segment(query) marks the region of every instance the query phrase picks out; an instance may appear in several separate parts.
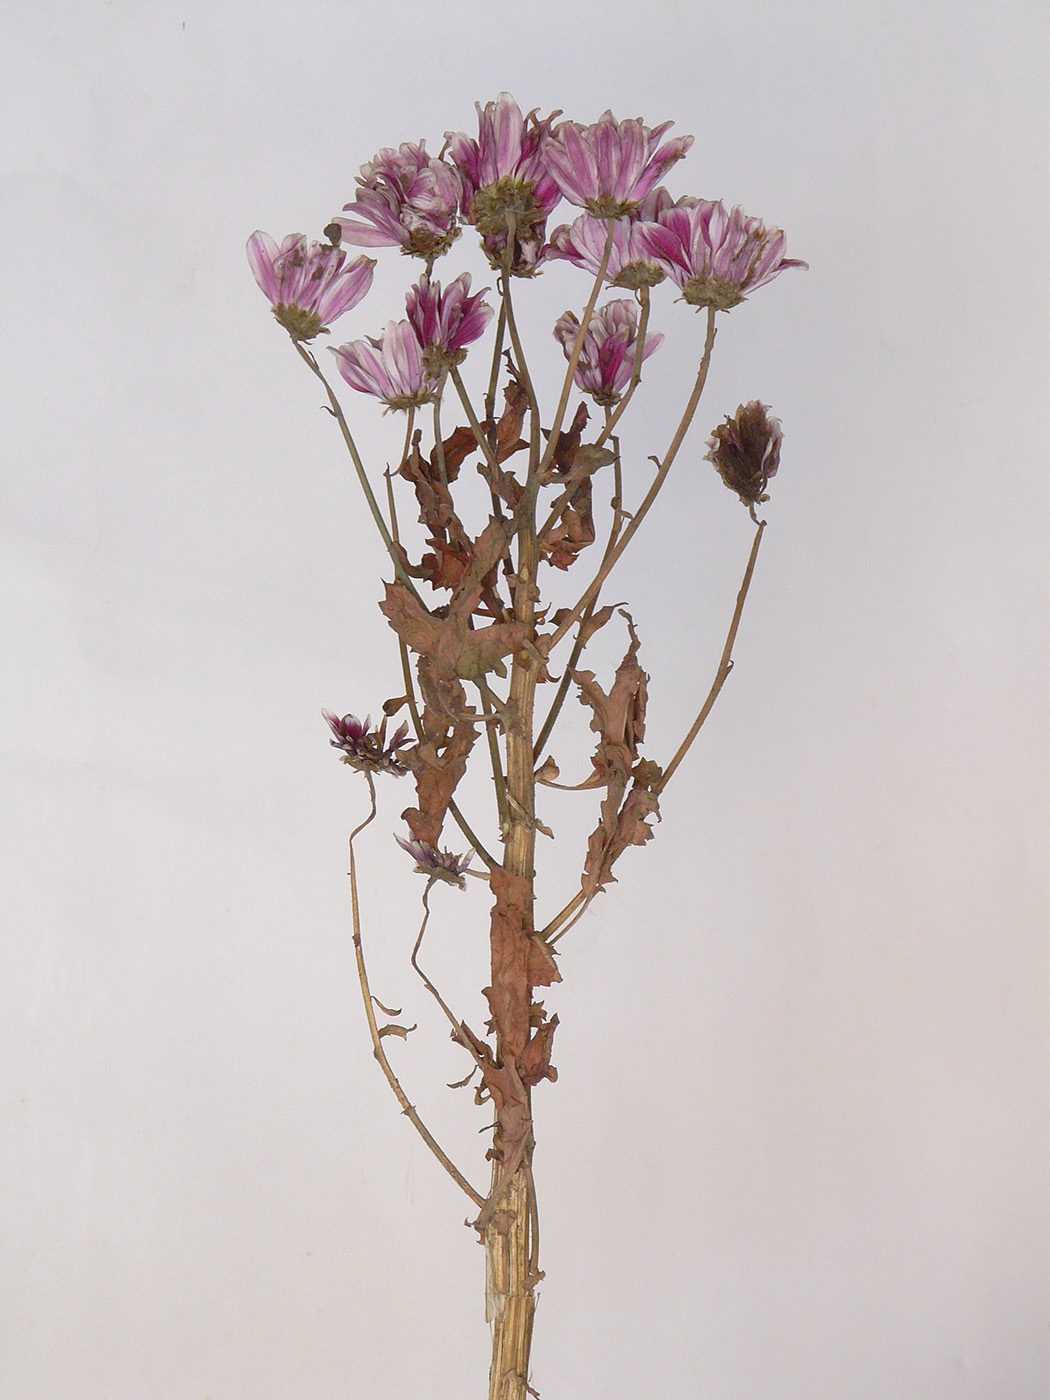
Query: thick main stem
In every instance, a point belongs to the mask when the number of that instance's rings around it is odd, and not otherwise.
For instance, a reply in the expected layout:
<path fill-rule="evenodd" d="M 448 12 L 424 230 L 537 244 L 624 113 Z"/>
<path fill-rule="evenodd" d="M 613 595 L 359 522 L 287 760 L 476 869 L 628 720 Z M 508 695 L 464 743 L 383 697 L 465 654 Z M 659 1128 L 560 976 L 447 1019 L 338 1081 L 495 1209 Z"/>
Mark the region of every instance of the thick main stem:
<path fill-rule="evenodd" d="M 526 1400 L 538 1264 L 537 1208 L 532 1172 L 533 1138 L 530 1129 L 520 1160 L 508 1181 L 504 1180 L 507 1164 L 502 1161 L 501 1133 L 497 1127 L 494 1149 L 492 1191 L 500 1190 L 498 1198 L 492 1202 L 483 1234 L 486 1257 L 486 1313 L 492 1328 L 492 1356 L 488 1400 Z M 534 648 L 526 648 L 513 659 L 507 707 L 509 712 L 506 740 L 506 777 L 509 823 L 506 835 L 505 869 L 528 882 L 527 910 L 530 931 L 532 926 L 535 830 L 535 793 L 532 733 L 538 661 Z M 528 486 L 518 537 L 518 566 L 514 589 L 514 614 L 531 640 L 535 626 L 535 587 L 539 555 L 535 525 L 535 484 Z M 501 973 L 494 956 L 492 972 L 494 987 Z M 501 1059 L 511 1053 L 507 1047 L 497 1046 Z M 525 1088 L 527 1111 L 531 1121 L 531 1104 Z"/>

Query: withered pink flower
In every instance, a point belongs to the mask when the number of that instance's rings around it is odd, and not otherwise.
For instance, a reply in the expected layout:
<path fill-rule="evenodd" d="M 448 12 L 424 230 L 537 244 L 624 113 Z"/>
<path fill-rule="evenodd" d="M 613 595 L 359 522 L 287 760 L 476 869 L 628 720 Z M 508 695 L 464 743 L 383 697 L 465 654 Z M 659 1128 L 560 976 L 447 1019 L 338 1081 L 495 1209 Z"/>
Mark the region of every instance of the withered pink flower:
<path fill-rule="evenodd" d="M 446 148 L 463 181 L 463 220 L 476 226 L 482 237 L 482 244 L 493 266 L 502 266 L 507 244 L 509 220 L 512 216 L 516 235 L 510 270 L 523 276 L 534 270 L 542 252 L 546 219 L 562 196 L 544 161 L 544 150 L 554 116 L 539 120 L 534 110 L 525 117 L 511 95 L 503 91 L 495 101 L 477 106 L 480 134 L 477 141 L 463 133 L 446 132 Z"/>
<path fill-rule="evenodd" d="M 333 222 L 339 225 L 344 241 L 361 247 L 400 246 L 403 252 L 429 260 L 447 251 L 458 234 L 457 212 L 463 193 L 462 179 L 455 168 L 426 152 L 424 141 L 381 150 L 373 161 L 361 167 L 356 198 Z"/>
<path fill-rule="evenodd" d="M 666 275 L 665 269 L 653 256 L 640 236 L 643 225 L 638 221 L 622 217 L 615 222 L 605 279 L 611 285 L 628 289 L 657 285 Z M 607 237 L 607 223 L 584 214 L 572 224 L 560 226 L 553 233 L 546 251 L 549 258 L 567 260 L 595 277 L 600 269 Z"/>
<path fill-rule="evenodd" d="M 440 880 L 455 885 L 461 889 L 465 889 L 464 873 L 469 867 L 473 852 L 469 852 L 462 856 L 457 856 L 450 852 L 439 850 L 427 842 L 395 836 L 397 842 L 415 861 L 415 872 L 424 874 L 432 880 Z"/>
<path fill-rule="evenodd" d="M 638 336 L 638 310 L 633 300 L 613 300 L 594 312 L 588 325 L 574 375 L 575 384 L 604 407 L 616 403 L 629 382 L 634 366 Z M 554 333 L 569 359 L 581 324 L 572 312 L 565 312 L 556 323 Z M 642 359 L 648 358 L 664 341 L 663 333 L 646 335 Z"/>
<path fill-rule="evenodd" d="M 331 744 L 342 751 L 342 761 L 358 771 L 375 772 L 388 772 L 400 777 L 410 770 L 398 752 L 409 743 L 407 722 L 403 722 L 388 741 L 386 737 L 386 716 L 377 729 L 372 727 L 370 716 L 363 721 L 350 714 L 341 717 L 325 709 L 321 711 L 334 735 Z"/>
<path fill-rule="evenodd" d="M 379 398 L 391 409 L 406 410 L 433 401 L 435 385 L 424 364 L 422 348 L 413 326 L 407 321 L 389 322 L 381 338 L 367 337 L 339 347 L 329 347 L 336 358 L 341 375 L 351 387 Z"/>
<path fill-rule="evenodd" d="M 671 165 L 683 157 L 694 143 L 691 136 L 675 138 L 660 147 L 659 140 L 674 123 L 668 121 L 651 130 L 638 118 L 618 122 L 608 109 L 597 122 L 587 127 L 570 121 L 560 124 L 546 142 L 544 153 L 545 164 L 567 199 L 600 219 L 634 214 L 645 195 L 656 186 Z"/>
<path fill-rule="evenodd" d="M 248 241 L 246 251 L 256 282 L 272 303 L 274 317 L 297 340 L 312 340 L 340 315 L 360 302 L 370 288 L 375 261 L 362 255 L 344 267 L 346 253 L 337 247 L 317 242 L 309 243 L 303 234 L 290 234 L 278 245 L 269 235 L 257 230 Z"/>
<path fill-rule="evenodd" d="M 470 273 L 463 273 L 443 290 L 439 282 L 432 283 L 425 277 L 409 290 L 406 299 L 407 316 L 424 352 L 424 363 L 431 372 L 439 374 L 446 366 L 459 364 L 466 355 L 466 346 L 482 336 L 493 314 L 493 308 L 483 300 L 486 289 L 470 296 Z"/>
<path fill-rule="evenodd" d="M 675 201 L 663 185 L 649 191 L 639 203 L 635 216 L 618 218 L 614 224 L 612 244 L 606 270 L 606 279 L 611 285 L 631 290 L 656 285 L 667 276 L 665 268 L 653 255 L 644 236 L 648 223 L 655 223 L 668 209 L 693 207 L 699 202 L 695 197 L 683 196 Z M 564 225 L 555 230 L 546 251 L 548 258 L 567 260 L 596 276 L 601 265 L 607 234 L 607 221 L 584 214 L 571 225 Z"/>
<path fill-rule="evenodd" d="M 743 503 L 751 507 L 768 499 L 764 488 L 778 470 L 782 434 L 780 421 L 770 415 L 769 408 L 757 400 L 738 407 L 735 417 L 727 416 L 723 424 L 714 429 L 713 437 L 707 443 L 709 450 L 705 458 L 714 464 L 727 487 L 736 492 Z"/>
<path fill-rule="evenodd" d="M 728 213 L 723 203 L 700 200 L 692 207 L 673 206 L 659 214 L 655 223 L 647 224 L 641 236 L 653 256 L 661 262 L 689 304 L 727 310 L 744 301 L 746 293 L 768 282 L 788 267 L 807 268 L 807 263 L 782 257 L 786 242 L 783 230 L 766 227 L 759 219 L 745 215 L 740 205 Z"/>

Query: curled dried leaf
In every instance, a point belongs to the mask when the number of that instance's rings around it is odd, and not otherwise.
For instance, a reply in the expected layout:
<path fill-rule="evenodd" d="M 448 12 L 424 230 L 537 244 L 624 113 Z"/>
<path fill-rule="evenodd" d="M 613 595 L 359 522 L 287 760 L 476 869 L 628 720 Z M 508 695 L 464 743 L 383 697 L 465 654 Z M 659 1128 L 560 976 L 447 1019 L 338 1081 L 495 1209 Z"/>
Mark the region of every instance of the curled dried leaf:
<path fill-rule="evenodd" d="M 389 1008 L 379 1001 L 379 999 L 373 993 L 372 1000 L 377 1007 L 387 1016 L 396 1017 L 402 1014 L 402 1010 Z"/>
<path fill-rule="evenodd" d="M 378 1036 L 381 1039 L 387 1036 L 396 1036 L 403 1039 L 407 1039 L 408 1034 L 418 1028 L 415 1024 L 409 1027 L 405 1027 L 391 1023 L 378 1028 Z"/>

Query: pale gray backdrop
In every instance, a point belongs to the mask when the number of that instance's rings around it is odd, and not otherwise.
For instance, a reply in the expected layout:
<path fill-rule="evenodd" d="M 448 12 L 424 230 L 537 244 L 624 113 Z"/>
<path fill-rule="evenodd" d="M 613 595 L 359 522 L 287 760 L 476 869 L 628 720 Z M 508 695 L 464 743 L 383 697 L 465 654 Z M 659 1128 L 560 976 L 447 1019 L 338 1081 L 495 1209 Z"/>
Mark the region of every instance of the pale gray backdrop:
<path fill-rule="evenodd" d="M 348 942 L 345 833 L 363 812 L 363 790 L 328 749 L 319 707 L 371 712 L 399 686 L 393 639 L 375 606 L 384 565 L 318 393 L 251 280 L 242 248 L 251 230 L 320 232 L 378 147 L 474 127 L 474 103 L 509 88 L 522 104 L 593 121 L 606 106 L 698 138 L 668 183 L 780 223 L 810 272 L 786 274 L 723 320 L 713 373 L 690 447 L 608 596 L 630 600 L 652 680 L 650 754 L 666 758 L 712 675 L 751 534 L 744 512 L 701 461 L 703 437 L 742 400 L 761 396 L 785 421 L 784 459 L 733 674 L 700 745 L 667 794 L 662 828 L 564 943 L 556 1084 L 537 1091 L 544 1259 L 533 1377 L 545 1400 L 889 1400 L 1044 1400 L 1048 1392 L 1046 1176 L 1047 650 L 1047 19 L 1039 2 L 574 3 L 8 3 L 0 20 L 4 248 L 2 416 L 3 723 L 2 1230 L 2 1400 L 381 1400 L 485 1393 L 480 1257 L 459 1196 L 401 1118 L 369 1055 Z M 362 853 L 376 992 L 422 1028 L 392 1052 L 414 1100 L 481 1181 L 479 1111 L 442 1087 L 466 1068 L 405 964 L 421 888 L 389 836 L 409 793 L 398 790 Z M 437 891 L 431 962 L 468 1018 L 484 1019 L 485 897 Z M 651 364 L 629 445 L 637 464 L 662 445 L 695 361 L 697 323 L 662 288 L 667 343 Z M 552 382 L 559 355 L 548 329 L 582 284 L 560 267 L 520 294 L 528 332 Z M 568 895 L 593 807 L 550 803 L 559 837 L 542 884 L 547 903 Z M 386 252 L 372 293 L 336 337 L 368 334 L 396 315 L 409 264 Z M 396 454 L 397 425 L 357 397 L 354 420 L 377 468 Z"/>

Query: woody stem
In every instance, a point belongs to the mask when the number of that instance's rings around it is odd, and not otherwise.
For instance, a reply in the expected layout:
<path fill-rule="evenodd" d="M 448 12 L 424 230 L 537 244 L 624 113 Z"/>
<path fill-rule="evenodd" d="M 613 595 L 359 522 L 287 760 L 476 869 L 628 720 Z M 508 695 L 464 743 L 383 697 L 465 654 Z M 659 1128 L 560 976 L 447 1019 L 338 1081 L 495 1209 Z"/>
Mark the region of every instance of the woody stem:
<path fill-rule="evenodd" d="M 486 1311 L 493 1330 L 489 1400 L 526 1400 L 537 1275 L 538 1217 L 532 1171 L 531 1091 L 523 1087 L 527 1131 L 516 1162 L 504 1161 L 505 1135 L 498 1122 L 493 1147 L 493 1172 L 490 1198 L 479 1219 L 486 1255 Z M 531 936 L 534 887 L 535 806 L 533 747 L 534 708 L 539 659 L 535 646 L 521 649 L 513 658 L 507 704 L 505 775 L 509 800 L 504 862 L 508 873 L 526 882 L 524 938 Z M 539 553 L 535 515 L 535 469 L 540 455 L 535 406 L 529 479 L 519 514 L 517 570 L 513 585 L 514 617 L 530 642 L 534 638 Z M 496 937 L 495 911 L 491 979 L 495 1005 L 506 1004 L 512 991 L 505 962 L 505 940 Z M 517 1078 L 517 1045 L 508 1042 L 509 1027 L 496 1022 L 497 1061 Z M 526 986 L 526 1000 L 531 1005 L 532 986 Z M 514 337 L 513 317 L 507 319 Z"/>

